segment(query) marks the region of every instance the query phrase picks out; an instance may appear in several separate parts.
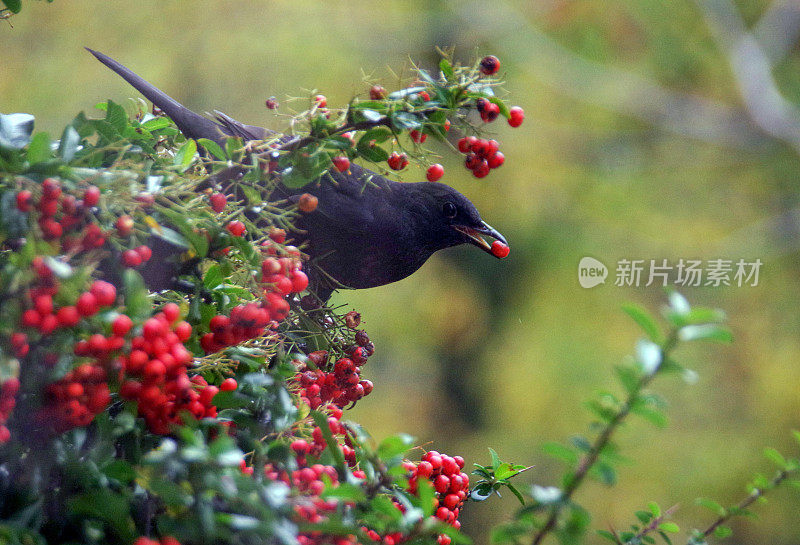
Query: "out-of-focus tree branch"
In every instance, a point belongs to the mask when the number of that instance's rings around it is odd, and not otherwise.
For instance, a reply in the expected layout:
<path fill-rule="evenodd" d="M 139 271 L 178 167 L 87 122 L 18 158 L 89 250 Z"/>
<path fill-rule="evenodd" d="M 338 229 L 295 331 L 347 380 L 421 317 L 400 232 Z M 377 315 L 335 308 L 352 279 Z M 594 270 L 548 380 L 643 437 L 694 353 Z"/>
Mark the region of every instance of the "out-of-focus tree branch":
<path fill-rule="evenodd" d="M 572 52 L 527 21 L 527 15 L 504 3 L 496 3 L 491 10 L 485 10 L 479 2 L 459 2 L 452 7 L 458 15 L 484 34 L 486 39 L 498 44 L 505 57 L 513 58 L 522 66 L 529 66 L 530 73 L 537 79 L 564 94 L 589 104 L 605 107 L 643 121 L 670 132 L 695 139 L 740 148 L 753 148 L 763 144 L 766 139 L 762 131 L 756 129 L 747 115 L 739 109 L 705 97 L 666 89 L 651 79 L 619 68 L 590 61 Z M 479 20 L 474 16 L 481 13 Z"/>
<path fill-rule="evenodd" d="M 755 37 L 748 30 L 733 4 L 728 0 L 696 0 L 704 14 L 723 52 L 727 55 L 748 113 L 758 127 L 771 136 L 790 144 L 800 153 L 800 110 L 782 96 L 772 75 L 770 59 Z"/>
<path fill-rule="evenodd" d="M 767 9 L 753 29 L 753 34 L 758 41 L 764 53 L 773 65 L 782 61 L 800 37 L 800 4 L 795 0 L 775 0 Z"/>

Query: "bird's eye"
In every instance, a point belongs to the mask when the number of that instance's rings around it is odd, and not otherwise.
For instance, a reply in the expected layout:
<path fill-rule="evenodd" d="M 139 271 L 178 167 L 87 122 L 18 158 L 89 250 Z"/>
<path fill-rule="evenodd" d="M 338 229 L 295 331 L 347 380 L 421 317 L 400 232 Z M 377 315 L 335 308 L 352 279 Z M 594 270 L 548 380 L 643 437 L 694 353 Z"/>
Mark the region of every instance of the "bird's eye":
<path fill-rule="evenodd" d="M 454 218 L 457 214 L 457 208 L 453 203 L 449 202 L 445 202 L 442 207 L 443 214 L 448 218 Z"/>

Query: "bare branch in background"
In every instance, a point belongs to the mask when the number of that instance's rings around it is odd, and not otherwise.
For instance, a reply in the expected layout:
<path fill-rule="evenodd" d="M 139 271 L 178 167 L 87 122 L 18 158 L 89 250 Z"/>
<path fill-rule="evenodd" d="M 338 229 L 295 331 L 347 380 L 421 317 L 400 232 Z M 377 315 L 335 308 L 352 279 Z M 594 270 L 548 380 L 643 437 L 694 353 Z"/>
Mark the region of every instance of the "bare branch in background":
<path fill-rule="evenodd" d="M 491 10 L 484 10 L 480 2 L 459 2 L 451 5 L 457 14 L 503 50 L 506 56 L 517 59 L 521 66 L 527 65 L 532 76 L 562 93 L 586 103 L 603 107 L 641 120 L 672 133 L 708 142 L 740 148 L 754 148 L 764 144 L 766 140 L 761 131 L 756 129 L 746 114 L 738 109 L 717 101 L 692 94 L 665 89 L 653 80 L 619 68 L 590 61 L 572 52 L 527 21 L 526 15 L 505 3 L 496 3 Z M 475 13 L 483 13 L 480 18 L 475 18 Z"/>
<path fill-rule="evenodd" d="M 795 0 L 775 0 L 769 7 L 758 22 L 753 28 L 753 34 L 758 41 L 764 53 L 773 66 L 783 60 L 800 37 L 800 4 Z"/>
<path fill-rule="evenodd" d="M 696 0 L 704 14 L 723 51 L 727 55 L 748 113 L 759 127 L 768 134 L 791 145 L 800 153 L 800 110 L 782 96 L 772 75 L 770 59 L 754 36 L 750 34 L 733 4 L 727 0 Z"/>

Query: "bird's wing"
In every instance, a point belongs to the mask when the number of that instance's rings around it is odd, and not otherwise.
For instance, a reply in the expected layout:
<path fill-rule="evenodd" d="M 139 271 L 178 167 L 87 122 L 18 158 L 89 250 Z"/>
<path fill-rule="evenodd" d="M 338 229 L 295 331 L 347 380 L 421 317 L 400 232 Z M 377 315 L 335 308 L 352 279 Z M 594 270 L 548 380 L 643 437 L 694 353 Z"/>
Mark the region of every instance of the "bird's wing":
<path fill-rule="evenodd" d="M 214 109 L 214 116 L 218 123 L 223 126 L 226 133 L 241 138 L 246 142 L 252 140 L 263 140 L 275 135 L 274 131 L 259 127 L 242 123 L 234 119 L 220 111 Z"/>

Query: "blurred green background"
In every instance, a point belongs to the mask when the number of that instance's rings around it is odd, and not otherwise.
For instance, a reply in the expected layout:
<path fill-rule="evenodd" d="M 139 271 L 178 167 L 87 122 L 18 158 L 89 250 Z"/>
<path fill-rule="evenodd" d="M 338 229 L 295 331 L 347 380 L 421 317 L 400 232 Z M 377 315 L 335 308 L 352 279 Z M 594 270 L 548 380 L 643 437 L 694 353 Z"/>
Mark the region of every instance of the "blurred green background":
<path fill-rule="evenodd" d="M 360 310 L 378 352 L 364 372 L 377 386 L 350 414 L 379 438 L 402 431 L 414 433 L 425 446 L 485 463 L 491 445 L 506 459 L 535 466 L 521 480 L 554 485 L 561 467 L 541 453 L 540 444 L 585 431 L 589 416 L 581 404 L 600 388 L 614 388 L 611 369 L 632 351 L 638 330 L 619 310 L 627 300 L 658 310 L 664 298 L 659 288 L 613 286 L 618 259 L 762 259 L 759 286 L 686 289 L 690 301 L 728 310 L 736 340 L 732 347 L 702 346 L 681 348 L 679 360 L 700 372 L 695 385 L 668 378 L 655 385 L 670 403 L 668 429 L 659 431 L 636 419 L 619 434 L 619 445 L 630 461 L 612 490 L 591 482 L 577 497 L 595 513 L 594 528 L 625 528 L 647 501 L 681 505 L 677 518 L 683 527 L 707 525 L 713 517 L 692 502 L 701 495 L 729 504 L 745 495 L 744 484 L 755 471 L 773 471 L 760 454 L 766 444 L 792 453 L 791 429 L 800 427 L 800 263 L 798 259 L 800 150 L 800 51 L 796 42 L 800 9 L 790 1 L 697 2 L 544 0 L 531 2 L 407 1 L 292 2 L 56 0 L 55 4 L 28 2 L 10 26 L 0 21 L 0 111 L 34 113 L 39 127 L 55 135 L 76 113 L 110 97 L 119 102 L 138 94 L 81 49 L 89 45 L 118 59 L 197 111 L 220 109 L 240 120 L 281 129 L 283 120 L 264 108 L 264 98 L 302 96 L 317 87 L 334 106 L 365 90 L 363 73 L 393 85 L 388 69 L 401 70 L 412 59 L 432 68 L 437 59 L 435 46 L 456 48 L 456 58 L 466 62 L 490 52 L 500 57 L 512 103 L 525 107 L 527 121 L 515 131 L 500 121 L 492 127 L 508 160 L 500 170 L 479 182 L 460 166 L 461 157 L 442 148 L 445 179 L 475 201 L 484 218 L 508 237 L 513 253 L 501 262 L 469 246 L 439 253 L 410 279 L 381 288 L 339 294 L 334 301 Z M 734 543 L 779 545 L 800 543 L 800 494 L 789 489 L 776 492 L 758 521 L 736 520 Z M 462 518 L 466 532 L 485 544 L 488 526 L 507 519 L 515 499 L 468 506 Z M 611 269 L 605 285 L 583 290 L 577 282 L 577 264 L 582 256 L 596 257 Z M 424 171 L 413 168 L 405 180 L 423 180 Z"/>

